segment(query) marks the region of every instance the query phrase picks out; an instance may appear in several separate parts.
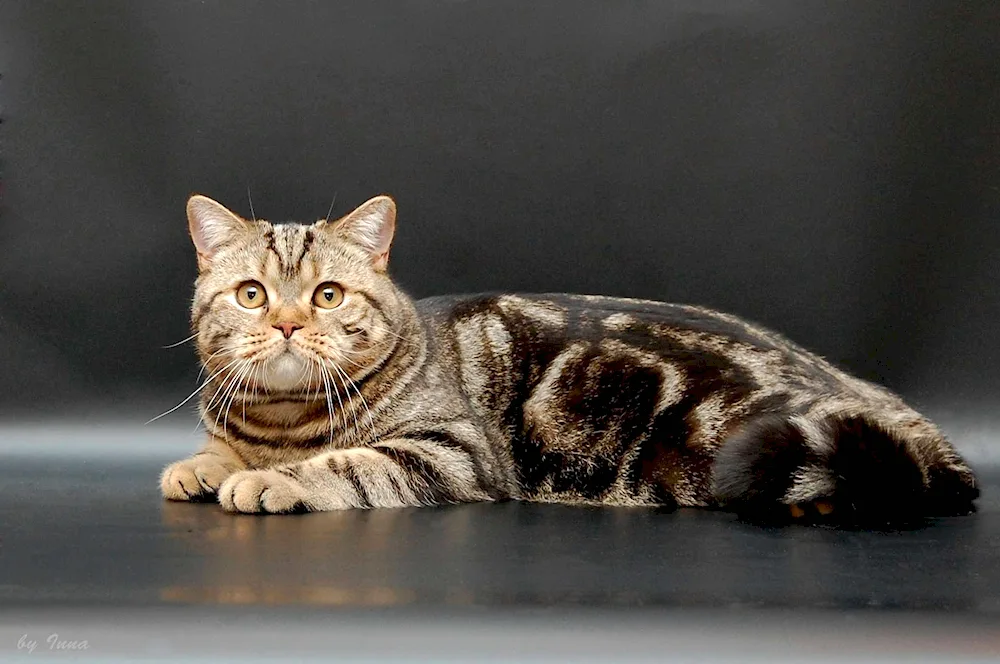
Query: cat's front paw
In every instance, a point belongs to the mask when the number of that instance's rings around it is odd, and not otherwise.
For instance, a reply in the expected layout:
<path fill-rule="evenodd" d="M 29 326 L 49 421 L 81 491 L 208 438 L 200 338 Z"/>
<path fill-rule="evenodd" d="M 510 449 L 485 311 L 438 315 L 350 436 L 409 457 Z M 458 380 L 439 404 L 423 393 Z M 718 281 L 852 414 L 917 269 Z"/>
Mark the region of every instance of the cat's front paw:
<path fill-rule="evenodd" d="M 219 491 L 219 502 L 226 511 L 244 513 L 288 513 L 305 511 L 305 491 L 297 482 L 275 470 L 250 470 L 236 473 L 226 480 Z"/>
<path fill-rule="evenodd" d="M 211 500 L 225 480 L 232 475 L 235 470 L 222 464 L 210 457 L 197 456 L 173 463 L 164 470 L 160 479 L 161 492 L 166 499 L 182 501 L 200 501 Z"/>

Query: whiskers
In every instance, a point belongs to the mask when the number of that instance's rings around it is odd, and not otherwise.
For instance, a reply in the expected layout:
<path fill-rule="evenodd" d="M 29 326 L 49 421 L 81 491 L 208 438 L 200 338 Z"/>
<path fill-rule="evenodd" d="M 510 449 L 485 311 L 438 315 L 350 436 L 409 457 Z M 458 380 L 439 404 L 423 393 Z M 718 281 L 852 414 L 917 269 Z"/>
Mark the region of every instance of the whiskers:
<path fill-rule="evenodd" d="M 324 221 L 327 223 L 329 223 L 333 210 L 335 204 L 337 199 L 338 192 L 335 192 Z"/>
<path fill-rule="evenodd" d="M 235 373 L 236 377 L 232 382 L 229 392 L 228 400 L 224 397 L 220 404 L 222 406 L 217 414 L 215 422 L 215 429 L 217 430 L 220 417 L 223 419 L 223 430 L 227 430 L 228 424 L 228 418 L 234 402 L 241 389 L 244 391 L 244 399 L 242 400 L 245 408 L 246 396 L 246 380 L 248 376 L 259 364 L 251 358 L 247 358 Z"/>
<path fill-rule="evenodd" d="M 257 219 L 254 210 L 251 193 L 251 188 L 249 182 L 247 185 L 247 193 L 249 206 L 251 214 L 252 220 L 256 223 Z"/>
<path fill-rule="evenodd" d="M 335 428 L 333 417 L 333 404 L 331 394 L 331 386 L 337 399 L 339 407 L 339 412 L 343 421 L 342 430 L 346 432 L 348 428 L 346 418 L 343 407 L 343 401 L 335 385 L 332 381 L 332 377 L 326 369 L 322 361 L 317 359 L 316 365 L 319 369 L 324 388 L 324 394 L 327 406 L 329 418 L 329 439 L 332 447 Z"/>
<path fill-rule="evenodd" d="M 418 342 L 411 338 L 400 334 L 399 331 L 393 329 L 387 325 L 375 325 L 372 329 L 373 333 L 388 335 L 402 342 L 411 346 L 418 346 Z"/>
<path fill-rule="evenodd" d="M 345 397 L 354 422 L 353 436 L 361 438 L 362 425 L 358 418 L 359 409 L 353 401 L 356 395 L 367 416 L 367 425 L 371 433 L 371 440 L 379 442 L 378 430 L 375 425 L 373 412 L 357 383 L 339 362 L 347 362 L 363 372 L 371 367 L 373 362 L 362 363 L 357 360 L 371 359 L 367 354 L 352 348 L 332 348 L 338 359 L 329 358 L 313 349 L 313 360 L 319 368 L 328 405 L 331 432 L 334 426 L 332 411 L 333 405 L 331 394 L 336 398 L 342 414 L 343 428 L 347 433 L 347 416 L 343 414 Z M 393 337 L 406 344 L 417 345 L 416 341 L 386 326 L 375 326 L 371 332 L 386 334 Z M 346 338 L 361 335 L 363 331 L 359 331 L 342 335 Z M 329 344 L 325 343 L 320 345 L 330 348 Z"/>
<path fill-rule="evenodd" d="M 348 402 L 355 420 L 355 428 L 359 435 L 361 427 L 357 419 L 357 410 L 354 405 L 351 394 L 351 388 L 358 397 L 367 414 L 372 437 L 375 442 L 379 441 L 377 430 L 374 423 L 374 418 L 371 410 L 366 400 L 354 380 L 333 360 L 325 360 L 325 363 L 335 371 L 348 398 Z"/>
<path fill-rule="evenodd" d="M 364 445 L 363 425 L 358 416 L 359 408 L 365 408 L 372 439 L 377 442 L 379 438 L 374 422 L 374 416 L 365 398 L 357 384 L 334 360 L 313 348 L 309 354 L 310 364 L 310 374 L 309 383 L 311 383 L 313 370 L 318 372 L 319 379 L 316 389 L 316 396 L 322 390 L 327 409 L 330 438 L 330 445 L 334 445 L 334 434 L 339 429 L 347 441 L 355 445 Z M 354 401 L 355 395 L 359 399 L 360 407 Z M 338 414 L 335 422 L 334 411 Z M 351 427 L 350 419 L 354 419 Z"/>
<path fill-rule="evenodd" d="M 216 378 L 226 372 L 225 381 L 229 378 L 231 371 L 235 369 L 241 361 L 240 357 L 230 361 L 207 378 L 190 394 L 179 403 L 170 409 L 152 418 L 145 423 L 147 425 L 159 419 L 176 411 L 186 404 L 212 382 Z M 199 381 L 202 374 L 199 372 Z M 202 373 L 205 367 L 203 365 Z"/>
<path fill-rule="evenodd" d="M 191 341 L 198 337 L 200 333 L 196 332 L 185 339 L 168 345 L 161 346 L 162 349 L 170 349 L 178 347 Z"/>
<path fill-rule="evenodd" d="M 257 365 L 256 359 L 259 353 L 246 357 L 232 357 L 202 381 L 202 377 L 205 373 L 213 359 L 220 357 L 224 360 L 229 356 L 235 355 L 242 350 L 238 347 L 223 347 L 209 355 L 203 363 L 195 382 L 201 381 L 196 389 L 175 406 L 147 421 L 147 425 L 175 412 L 188 403 L 214 382 L 221 377 L 221 381 L 206 406 L 206 411 L 217 403 L 221 403 L 227 400 L 231 403 L 241 384 L 242 379 L 246 378 L 250 370 Z M 197 337 L 197 333 L 188 339 L 178 343 L 183 343 Z"/>

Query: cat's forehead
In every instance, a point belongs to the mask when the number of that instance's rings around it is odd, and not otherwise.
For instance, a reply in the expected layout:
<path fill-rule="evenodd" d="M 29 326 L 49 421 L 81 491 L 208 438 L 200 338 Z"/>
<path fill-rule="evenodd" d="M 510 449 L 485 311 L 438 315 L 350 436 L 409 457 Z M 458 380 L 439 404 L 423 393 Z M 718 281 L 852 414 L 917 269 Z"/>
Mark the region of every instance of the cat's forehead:
<path fill-rule="evenodd" d="M 356 248 L 319 226 L 292 222 L 282 223 L 258 221 L 255 233 L 250 234 L 226 257 L 224 271 L 229 279 L 263 278 L 276 283 L 320 279 L 355 278 L 362 277 L 368 270 L 363 254 Z"/>

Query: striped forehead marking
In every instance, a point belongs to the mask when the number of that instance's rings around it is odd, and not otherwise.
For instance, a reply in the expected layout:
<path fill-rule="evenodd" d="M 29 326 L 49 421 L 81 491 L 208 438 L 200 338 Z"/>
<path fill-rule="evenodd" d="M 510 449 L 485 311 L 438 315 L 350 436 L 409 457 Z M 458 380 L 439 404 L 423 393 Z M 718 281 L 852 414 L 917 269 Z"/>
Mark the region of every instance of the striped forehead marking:
<path fill-rule="evenodd" d="M 310 227 L 298 224 L 282 224 L 272 226 L 266 233 L 267 250 L 274 254 L 277 259 L 279 272 L 289 278 L 294 276 L 300 271 L 302 263 L 312 246 L 315 239 L 315 231 Z"/>

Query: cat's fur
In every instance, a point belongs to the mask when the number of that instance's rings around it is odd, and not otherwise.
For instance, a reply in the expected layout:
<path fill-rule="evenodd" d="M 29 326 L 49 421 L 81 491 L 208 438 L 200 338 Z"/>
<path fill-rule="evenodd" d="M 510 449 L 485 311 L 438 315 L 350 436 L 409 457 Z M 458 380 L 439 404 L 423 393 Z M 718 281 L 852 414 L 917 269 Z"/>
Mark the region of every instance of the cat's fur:
<path fill-rule="evenodd" d="M 253 513 L 411 506 L 510 499 L 578 504 L 722 507 L 764 518 L 891 522 L 915 516 L 969 512 L 978 493 L 973 473 L 932 423 L 888 390 L 853 377 L 771 331 L 725 314 L 699 307 L 597 296 L 509 294 L 437 297 L 413 303 L 385 274 L 395 221 L 395 204 L 387 197 L 374 198 L 340 221 L 282 225 L 244 220 L 210 199 L 195 195 L 187 206 L 200 269 L 192 310 L 193 331 L 207 378 L 200 407 L 208 438 L 204 450 L 167 468 L 160 479 L 164 496 L 177 500 L 215 499 L 228 511 Z M 312 304 L 313 290 L 323 282 L 337 282 L 346 294 L 341 306 L 327 311 Z M 237 287 L 251 279 L 264 285 L 267 305 L 247 310 L 234 297 Z M 302 326 L 289 336 L 274 325 Z"/>

